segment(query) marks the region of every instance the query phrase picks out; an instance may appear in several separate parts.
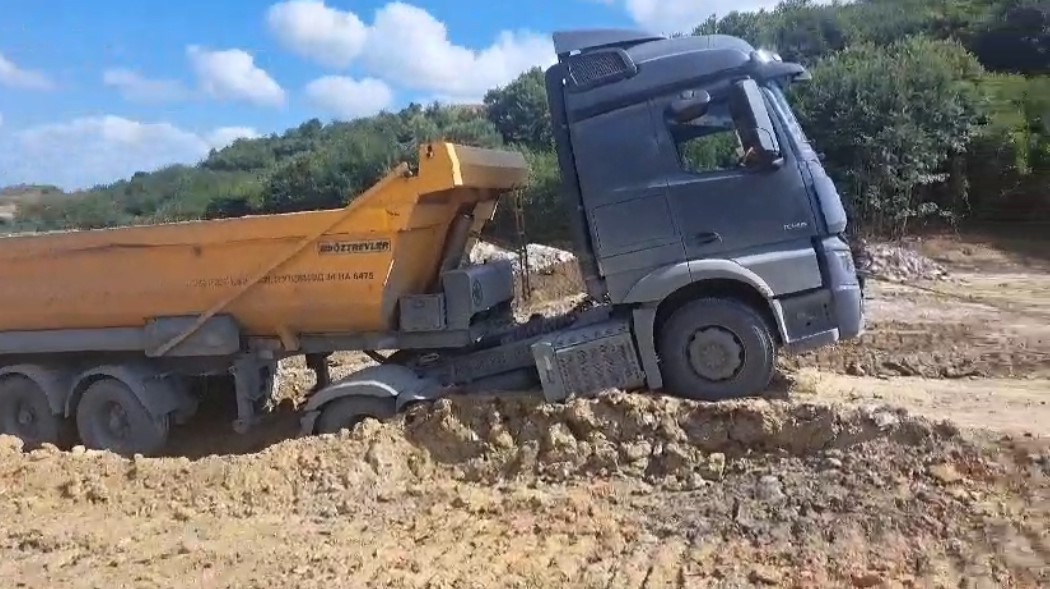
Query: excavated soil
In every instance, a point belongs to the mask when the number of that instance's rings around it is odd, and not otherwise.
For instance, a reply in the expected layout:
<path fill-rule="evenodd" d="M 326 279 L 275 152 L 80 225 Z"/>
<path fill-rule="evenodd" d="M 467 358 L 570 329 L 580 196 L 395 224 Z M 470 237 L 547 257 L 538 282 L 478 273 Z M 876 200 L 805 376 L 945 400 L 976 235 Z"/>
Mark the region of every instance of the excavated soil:
<path fill-rule="evenodd" d="M 867 332 L 859 339 L 786 360 L 785 367 L 791 369 L 807 367 L 855 376 L 894 377 L 904 376 L 949 379 L 971 377 L 1050 378 L 1050 274 L 959 274 L 950 283 L 896 285 L 876 282 L 869 287 Z"/>
<path fill-rule="evenodd" d="M 11 437 L 1 441 L 0 577 L 22 587 L 173 586 L 316 587 L 537 587 L 942 586 L 1035 587 L 1049 584 L 1050 451 L 1035 444 L 1018 452 L 999 443 L 995 452 L 966 441 L 951 425 L 911 417 L 891 408 L 842 409 L 827 406 L 755 401 L 718 405 L 703 405 L 647 396 L 616 394 L 552 407 L 526 398 L 442 401 L 384 424 L 369 422 L 340 435 L 281 442 L 255 455 L 131 460 L 77 449 L 68 454 L 46 449 L 23 454 Z"/>

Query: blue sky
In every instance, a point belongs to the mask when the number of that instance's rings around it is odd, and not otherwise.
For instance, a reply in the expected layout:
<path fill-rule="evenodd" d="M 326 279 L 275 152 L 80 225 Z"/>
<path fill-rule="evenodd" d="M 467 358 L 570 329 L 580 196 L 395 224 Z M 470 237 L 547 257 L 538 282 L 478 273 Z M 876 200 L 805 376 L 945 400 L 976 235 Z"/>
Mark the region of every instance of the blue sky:
<path fill-rule="evenodd" d="M 54 183 L 70 190 L 110 181 L 175 162 L 190 163 L 237 137 L 280 132 L 312 117 L 346 120 L 401 106 L 412 100 L 476 101 L 491 87 L 504 84 L 529 67 L 551 63 L 550 31 L 567 28 L 634 27 L 658 31 L 687 30 L 711 13 L 723 13 L 729 8 L 750 9 L 772 4 L 761 0 L 545 0 L 502 2 L 490 0 L 415 0 L 409 3 L 378 0 L 187 0 L 168 2 L 135 0 L 4 0 L 0 5 L 0 186 L 21 183 Z"/>

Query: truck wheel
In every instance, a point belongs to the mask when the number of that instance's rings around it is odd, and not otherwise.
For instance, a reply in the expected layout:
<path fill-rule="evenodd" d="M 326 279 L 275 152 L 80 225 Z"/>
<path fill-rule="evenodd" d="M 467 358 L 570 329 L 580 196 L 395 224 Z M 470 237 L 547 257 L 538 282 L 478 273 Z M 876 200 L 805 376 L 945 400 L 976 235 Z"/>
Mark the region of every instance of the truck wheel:
<path fill-rule="evenodd" d="M 658 336 L 658 347 L 662 368 L 661 372 L 668 392 L 676 396 L 698 400 L 715 401 L 739 398 L 763 392 L 769 384 L 775 369 L 776 350 L 774 337 L 767 321 L 753 308 L 741 302 L 728 299 L 697 299 L 677 309 L 664 323 Z"/>
<path fill-rule="evenodd" d="M 145 456 L 156 454 L 167 444 L 169 430 L 169 416 L 157 418 L 150 414 L 127 385 L 113 378 L 104 378 L 92 384 L 84 393 L 77 407 L 77 424 L 82 441 L 86 447 L 99 450 L 107 450 L 126 456 L 141 454 Z"/>
<path fill-rule="evenodd" d="M 61 447 L 68 442 L 69 434 L 67 421 L 52 411 L 45 393 L 31 378 L 18 374 L 0 377 L 0 434 L 8 434 L 22 439 L 25 447 L 29 449 L 35 449 L 46 443 Z"/>
<path fill-rule="evenodd" d="M 396 415 L 396 401 L 393 397 L 388 398 L 353 396 L 349 396 L 333 400 L 322 407 L 321 412 L 317 419 L 315 428 L 316 434 L 334 434 L 344 429 L 351 429 L 366 418 L 385 420 Z"/>

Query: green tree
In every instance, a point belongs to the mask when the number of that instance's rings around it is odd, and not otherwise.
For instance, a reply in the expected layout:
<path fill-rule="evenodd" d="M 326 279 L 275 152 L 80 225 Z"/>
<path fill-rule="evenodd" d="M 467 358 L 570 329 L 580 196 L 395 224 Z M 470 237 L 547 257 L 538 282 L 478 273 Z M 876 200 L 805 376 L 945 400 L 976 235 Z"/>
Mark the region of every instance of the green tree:
<path fill-rule="evenodd" d="M 796 93 L 800 110 L 814 141 L 827 155 L 827 166 L 848 198 L 854 215 L 865 222 L 869 231 L 903 233 L 911 220 L 937 213 L 948 213 L 931 201 L 923 199 L 923 188 L 948 180 L 944 167 L 955 156 L 964 153 L 978 129 L 981 110 L 977 82 L 982 72 L 976 60 L 957 43 L 913 38 L 882 48 L 871 45 L 854 46 L 824 61 L 813 71 L 813 83 L 799 87 Z"/>
<path fill-rule="evenodd" d="M 491 90 L 485 95 L 484 102 L 488 110 L 488 116 L 506 143 L 527 145 L 530 149 L 551 149 L 553 145 L 553 138 L 545 87 L 544 72 L 539 68 L 533 68 L 521 75 L 505 87 Z"/>

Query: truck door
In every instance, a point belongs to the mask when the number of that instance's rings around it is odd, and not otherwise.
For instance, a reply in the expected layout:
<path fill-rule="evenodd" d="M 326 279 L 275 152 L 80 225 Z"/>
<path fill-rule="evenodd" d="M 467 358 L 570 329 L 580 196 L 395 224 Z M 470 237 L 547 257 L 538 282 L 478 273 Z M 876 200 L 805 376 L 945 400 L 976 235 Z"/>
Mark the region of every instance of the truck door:
<path fill-rule="evenodd" d="M 663 155 L 674 162 L 674 171 L 667 176 L 668 196 L 671 211 L 678 225 L 687 258 L 728 257 L 783 248 L 786 241 L 808 242 L 815 229 L 813 214 L 799 166 L 786 143 L 780 142 L 760 90 L 753 81 L 747 80 L 713 96 L 705 114 L 691 121 L 679 122 L 667 116 L 668 105 L 681 95 L 676 95 L 653 101 L 654 119 L 664 121 L 663 128 L 656 131 L 661 135 Z"/>

